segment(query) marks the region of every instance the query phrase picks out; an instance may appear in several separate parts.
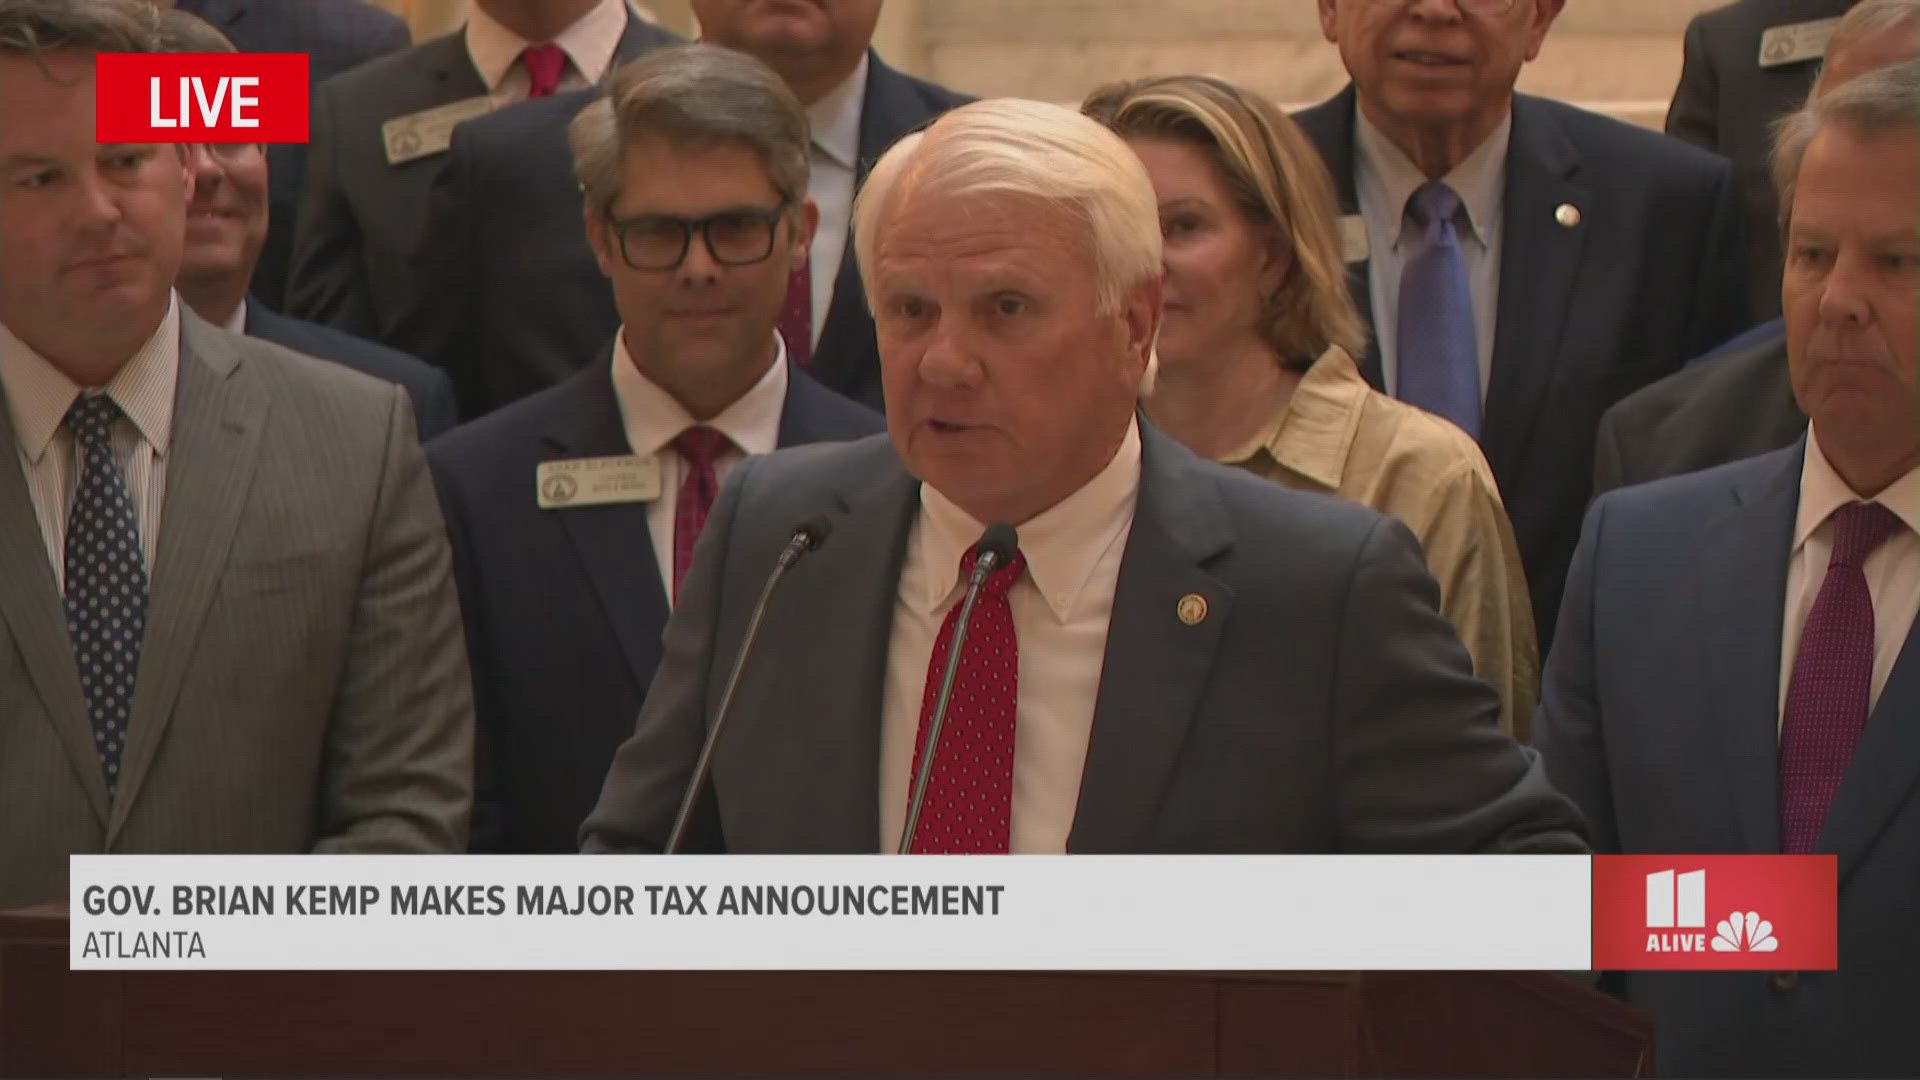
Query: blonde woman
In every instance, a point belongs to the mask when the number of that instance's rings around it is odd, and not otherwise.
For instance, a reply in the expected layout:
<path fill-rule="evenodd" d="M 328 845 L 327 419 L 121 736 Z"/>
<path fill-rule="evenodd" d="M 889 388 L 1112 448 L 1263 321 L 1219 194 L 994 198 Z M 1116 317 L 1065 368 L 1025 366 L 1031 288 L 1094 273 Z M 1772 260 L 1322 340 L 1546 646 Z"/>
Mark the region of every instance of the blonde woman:
<path fill-rule="evenodd" d="M 1454 424 L 1371 389 L 1352 358 L 1365 344 L 1365 329 L 1348 293 L 1331 181 L 1312 145 L 1282 111 L 1259 96 L 1212 77 L 1173 76 L 1112 85 L 1093 92 L 1082 109 L 1123 137 L 1142 159 L 1157 191 L 1165 243 L 1166 297 L 1156 386 L 1144 407 L 1153 422 L 1196 452 L 1294 487 L 1339 495 L 1401 519 L 1417 534 L 1442 592 L 1442 607 L 1472 654 L 1476 672 L 1501 693 L 1505 726 L 1524 741 L 1538 696 L 1539 659 L 1527 588 L 1514 536 L 1488 466 L 1475 442 Z"/>

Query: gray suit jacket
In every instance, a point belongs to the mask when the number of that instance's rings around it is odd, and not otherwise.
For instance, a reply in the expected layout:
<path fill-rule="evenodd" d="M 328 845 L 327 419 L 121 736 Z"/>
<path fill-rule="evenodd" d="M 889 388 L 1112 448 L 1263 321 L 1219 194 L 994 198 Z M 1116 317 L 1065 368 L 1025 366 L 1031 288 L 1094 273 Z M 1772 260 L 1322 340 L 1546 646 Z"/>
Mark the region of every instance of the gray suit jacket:
<path fill-rule="evenodd" d="M 1580 803 L 1601 853 L 1777 854 L 1780 850 L 1778 720 L 1784 610 L 1805 442 L 1747 460 L 1611 492 L 1595 501 L 1586 518 L 1535 723 L 1536 741 L 1555 784 Z M 1838 971 L 1800 973 L 1784 987 L 1764 972 L 1628 972 L 1623 980 L 1627 998 L 1652 1013 L 1658 1025 L 1658 1071 L 1667 1076 L 1912 1076 L 1920 1074 L 1920 1043 L 1913 1026 L 1920 1009 L 1920 928 L 1911 915 L 1920 886 L 1920 664 L 1920 633 L 1909 633 L 1832 803 L 1814 851 L 1838 857 Z"/>
<path fill-rule="evenodd" d="M 1088 853 L 1585 851 L 1578 813 L 1547 784 L 1535 757 L 1500 731 L 1498 696 L 1472 676 L 1469 655 L 1438 611 L 1438 591 L 1407 528 L 1344 500 L 1297 492 L 1198 458 L 1146 425 L 1138 507 L 1120 571 L 1081 794 L 1068 849 Z M 882 692 L 898 578 L 919 492 L 885 434 L 858 442 L 786 450 L 742 464 L 716 505 L 665 636 L 665 653 L 632 738 L 621 748 L 582 835 L 588 851 L 654 851 L 662 846 L 756 595 L 796 522 L 824 511 L 837 518 L 829 543 L 797 565 L 768 608 L 755 663 L 745 672 L 691 848 L 760 853 L 872 853 L 879 845 L 878 774 Z M 1189 627 L 1175 613 L 1188 593 L 1207 599 L 1208 617 Z"/>
<path fill-rule="evenodd" d="M 17 455 L 10 410 L 0 401 L 0 666 L 0 822 L 0 907 L 65 898 L 69 853 L 446 852 L 463 848 L 471 799 L 471 693 L 445 531 L 403 388 L 211 326 L 183 309 L 181 358 L 164 507 L 121 782 L 110 801 L 93 740 L 62 606 Z"/>

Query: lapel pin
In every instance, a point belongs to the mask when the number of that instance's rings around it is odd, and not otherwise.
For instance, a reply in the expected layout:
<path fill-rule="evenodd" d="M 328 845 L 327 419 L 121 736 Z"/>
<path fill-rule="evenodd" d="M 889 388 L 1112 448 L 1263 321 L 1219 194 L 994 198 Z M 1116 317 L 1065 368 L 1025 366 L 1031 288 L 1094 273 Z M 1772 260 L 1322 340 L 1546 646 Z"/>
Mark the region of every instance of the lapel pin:
<path fill-rule="evenodd" d="M 1208 612 L 1208 603 L 1204 597 L 1196 593 L 1189 593 L 1182 597 L 1176 607 L 1177 615 L 1183 623 L 1190 626 L 1197 625 L 1206 619 Z"/>
<path fill-rule="evenodd" d="M 1578 226 L 1582 219 L 1581 211 L 1575 206 L 1569 203 L 1563 203 L 1556 208 L 1554 215 L 1556 222 L 1563 227 L 1570 228 Z"/>

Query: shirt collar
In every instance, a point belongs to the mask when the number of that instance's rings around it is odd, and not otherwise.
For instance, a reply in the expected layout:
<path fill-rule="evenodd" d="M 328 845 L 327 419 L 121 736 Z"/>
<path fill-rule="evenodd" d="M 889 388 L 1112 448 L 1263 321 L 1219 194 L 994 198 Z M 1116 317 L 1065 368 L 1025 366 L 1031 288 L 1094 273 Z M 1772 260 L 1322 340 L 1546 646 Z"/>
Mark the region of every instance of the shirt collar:
<path fill-rule="evenodd" d="M 623 328 L 615 339 L 612 361 L 613 389 L 632 452 L 641 455 L 657 454 L 688 428 L 702 423 L 721 432 L 746 455 L 765 454 L 775 450 L 789 381 L 785 345 L 775 333 L 776 357 L 766 373 L 747 392 L 714 417 L 704 422 L 695 420 L 675 397 L 639 371 L 627 348 Z"/>
<path fill-rule="evenodd" d="M 223 324 L 223 328 L 233 333 L 244 335 L 245 331 L 248 304 L 246 299 L 242 298 L 230 318 Z"/>
<path fill-rule="evenodd" d="M 1263 452 L 1283 467 L 1331 491 L 1339 489 L 1348 456 L 1370 389 L 1350 355 L 1339 346 L 1330 346 L 1303 375 L 1286 407 L 1246 444 L 1219 459 L 1225 464 L 1240 464 Z"/>
<path fill-rule="evenodd" d="M 164 457 L 169 445 L 180 358 L 179 298 L 175 293 L 159 326 L 104 388 L 158 456 Z M 4 386 L 19 444 L 33 464 L 39 464 L 82 388 L 0 324 L 0 384 Z"/>
<path fill-rule="evenodd" d="M 1069 620 L 1101 556 L 1128 531 L 1136 508 L 1141 470 L 1141 442 L 1137 421 L 1130 421 L 1121 445 L 1107 465 L 1079 489 L 1019 528 L 1019 549 L 1026 559 L 1027 572 L 1048 608 L 1062 624 Z M 963 554 L 977 541 L 986 528 L 932 486 L 921 484 L 921 526 L 918 539 L 925 593 L 908 599 L 924 611 L 935 611 L 960 587 L 959 566 Z"/>
<path fill-rule="evenodd" d="M 1461 198 L 1471 234 L 1484 245 L 1491 246 L 1500 229 L 1505 187 L 1505 165 L 1511 138 L 1512 115 L 1510 110 L 1497 128 L 1477 147 L 1442 178 Z M 1356 140 L 1362 161 L 1374 171 L 1386 195 L 1388 208 L 1400 219 L 1394 231 L 1397 246 L 1404 227 L 1404 210 L 1411 195 L 1429 179 L 1395 143 L 1366 117 L 1364 110 L 1356 107 Z"/>
<path fill-rule="evenodd" d="M 1862 499 L 1840 476 L 1820 448 L 1815 430 L 1809 425 L 1800 488 L 1800 497 L 1793 542 L 1795 552 L 1799 551 L 1811 536 L 1837 509 Z M 1920 468 L 1911 470 L 1868 501 L 1881 503 L 1901 519 L 1909 530 L 1920 533 Z"/>
<path fill-rule="evenodd" d="M 567 55 L 572 65 L 589 84 L 599 82 L 609 66 L 620 39 L 625 32 L 627 13 L 623 0 L 601 0 L 598 4 L 552 39 Z M 523 50 L 534 43 L 518 35 L 487 14 L 480 5 L 471 5 L 465 36 L 469 57 L 491 93 L 496 92 Z"/>
<path fill-rule="evenodd" d="M 868 57 L 863 54 L 856 68 L 850 75 L 806 109 L 813 144 L 837 164 L 849 169 L 854 169 L 859 153 L 859 132 L 869 69 Z"/>

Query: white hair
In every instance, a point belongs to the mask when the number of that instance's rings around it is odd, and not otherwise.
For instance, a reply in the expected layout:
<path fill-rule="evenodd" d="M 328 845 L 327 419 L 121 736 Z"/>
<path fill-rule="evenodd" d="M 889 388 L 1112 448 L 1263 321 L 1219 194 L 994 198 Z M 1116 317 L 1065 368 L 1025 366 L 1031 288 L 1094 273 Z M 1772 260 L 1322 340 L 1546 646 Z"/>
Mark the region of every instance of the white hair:
<path fill-rule="evenodd" d="M 1102 312 L 1116 311 L 1128 291 L 1160 274 L 1162 243 L 1156 194 L 1140 160 L 1122 140 L 1097 122 L 1061 106 L 1020 99 L 993 99 L 976 102 L 946 113 L 925 131 L 901 139 L 874 165 L 854 205 L 855 252 L 871 297 L 874 257 L 889 210 L 905 192 L 945 198 L 988 193 L 1029 197 L 1058 208 L 1086 225 L 1094 264 L 1096 292 Z"/>
<path fill-rule="evenodd" d="M 1825 93 L 1812 96 L 1803 109 L 1778 121 L 1771 165 L 1781 209 L 1780 221 L 1783 231 L 1789 223 L 1800 169 L 1810 145 L 1822 130 L 1835 125 L 1869 137 L 1920 133 L 1920 60 L 1909 60 L 1862 74 Z"/>
<path fill-rule="evenodd" d="M 1841 18 L 1828 42 L 1826 54 L 1829 58 L 1863 40 L 1891 33 L 1911 23 L 1920 22 L 1920 0 L 1861 0 Z"/>

